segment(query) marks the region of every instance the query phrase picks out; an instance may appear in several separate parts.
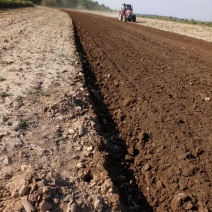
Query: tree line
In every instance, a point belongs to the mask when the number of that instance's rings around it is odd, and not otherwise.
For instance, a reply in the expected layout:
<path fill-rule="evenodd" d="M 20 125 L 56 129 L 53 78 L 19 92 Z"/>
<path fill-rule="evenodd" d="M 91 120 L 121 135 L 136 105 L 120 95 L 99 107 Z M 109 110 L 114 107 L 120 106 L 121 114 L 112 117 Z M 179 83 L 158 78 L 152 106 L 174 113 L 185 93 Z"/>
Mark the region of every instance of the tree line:
<path fill-rule="evenodd" d="M 112 11 L 111 9 L 103 4 L 99 4 L 97 1 L 87 0 L 0 0 L 0 9 L 3 8 L 25 7 L 33 6 L 33 4 L 46 6 L 59 7 L 64 7 L 78 9 L 98 10 L 105 11 Z"/>
<path fill-rule="evenodd" d="M 97 10 L 112 11 L 111 9 L 103 4 L 99 4 L 97 1 L 87 0 L 33 0 L 31 1 L 35 4 L 40 4 L 46 6 L 52 6 L 63 7 L 67 7 L 76 9 L 80 9 Z"/>

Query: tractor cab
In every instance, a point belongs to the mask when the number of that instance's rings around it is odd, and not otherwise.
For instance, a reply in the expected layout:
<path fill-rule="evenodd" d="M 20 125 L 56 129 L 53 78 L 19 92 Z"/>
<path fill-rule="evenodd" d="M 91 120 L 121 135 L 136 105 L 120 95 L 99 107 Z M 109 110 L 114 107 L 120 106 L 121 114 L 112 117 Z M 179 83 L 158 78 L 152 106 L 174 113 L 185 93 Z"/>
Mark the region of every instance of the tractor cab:
<path fill-rule="evenodd" d="M 122 7 L 123 12 L 125 9 L 125 11 L 128 10 L 132 11 L 133 10 L 133 6 L 129 4 L 123 4 Z"/>
<path fill-rule="evenodd" d="M 119 20 L 121 20 L 125 22 L 126 21 L 136 22 L 136 15 L 133 14 L 133 6 L 130 4 L 122 4 L 121 6 L 121 10 L 119 12 Z"/>

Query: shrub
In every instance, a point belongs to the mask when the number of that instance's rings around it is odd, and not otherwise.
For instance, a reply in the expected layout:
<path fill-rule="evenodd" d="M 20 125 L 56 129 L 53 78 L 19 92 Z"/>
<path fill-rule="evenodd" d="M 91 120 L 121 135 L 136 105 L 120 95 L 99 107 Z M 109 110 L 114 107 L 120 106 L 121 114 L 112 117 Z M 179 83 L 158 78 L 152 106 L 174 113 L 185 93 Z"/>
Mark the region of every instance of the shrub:
<path fill-rule="evenodd" d="M 26 120 L 20 120 L 18 124 L 16 125 L 14 129 L 17 131 L 17 130 L 26 129 L 28 126 L 28 124 Z"/>

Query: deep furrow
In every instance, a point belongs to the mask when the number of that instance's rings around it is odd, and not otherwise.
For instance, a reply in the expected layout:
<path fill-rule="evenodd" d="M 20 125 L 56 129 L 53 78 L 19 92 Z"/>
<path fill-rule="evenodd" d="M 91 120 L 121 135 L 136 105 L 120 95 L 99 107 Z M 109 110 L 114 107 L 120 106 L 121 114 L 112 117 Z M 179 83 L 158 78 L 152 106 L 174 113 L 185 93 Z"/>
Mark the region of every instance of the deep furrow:
<path fill-rule="evenodd" d="M 75 23 L 75 30 L 78 49 L 83 55 L 85 76 L 89 86 L 93 86 L 101 92 L 102 98 L 100 102 L 93 98 L 97 102 L 96 110 L 102 123 L 103 130 L 110 142 L 107 146 L 109 157 L 105 166 L 114 182 L 118 186 L 124 202 L 128 207 L 130 211 L 151 211 L 152 207 L 156 211 L 163 211 L 212 210 L 211 201 L 211 181 L 212 177 L 211 144 L 211 101 L 206 99 L 211 96 L 212 44 L 188 37 L 140 26 L 90 14 L 74 12 L 68 12 Z M 177 197 L 179 193 L 183 195 L 178 203 Z M 136 205 L 138 210 L 131 210 Z"/>

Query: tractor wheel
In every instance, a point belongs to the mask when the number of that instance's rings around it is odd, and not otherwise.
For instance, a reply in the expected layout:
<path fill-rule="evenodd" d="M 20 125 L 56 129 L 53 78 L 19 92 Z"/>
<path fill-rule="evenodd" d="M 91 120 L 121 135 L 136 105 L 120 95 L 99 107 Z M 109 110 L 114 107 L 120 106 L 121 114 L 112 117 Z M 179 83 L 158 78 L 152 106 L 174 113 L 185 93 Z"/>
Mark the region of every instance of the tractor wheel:
<path fill-rule="evenodd" d="M 126 22 L 126 16 L 124 14 L 122 17 L 122 21 L 125 22 Z"/>
<path fill-rule="evenodd" d="M 134 22 L 136 22 L 136 15 L 133 15 L 132 20 Z"/>
<path fill-rule="evenodd" d="M 121 21 L 123 17 L 122 16 L 120 13 L 119 18 L 120 22 Z"/>

